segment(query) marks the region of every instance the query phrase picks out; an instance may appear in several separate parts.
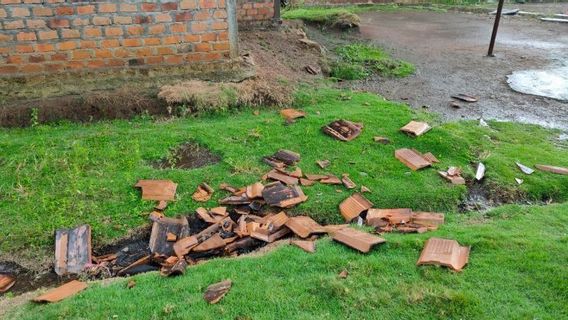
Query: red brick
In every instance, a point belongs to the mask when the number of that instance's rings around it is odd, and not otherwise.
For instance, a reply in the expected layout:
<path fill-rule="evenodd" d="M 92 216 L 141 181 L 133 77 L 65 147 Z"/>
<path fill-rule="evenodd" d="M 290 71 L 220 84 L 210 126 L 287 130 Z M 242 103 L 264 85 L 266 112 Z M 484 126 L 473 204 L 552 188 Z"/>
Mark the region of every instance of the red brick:
<path fill-rule="evenodd" d="M 64 64 L 62 63 L 51 63 L 49 64 L 45 64 L 45 68 L 47 72 L 58 72 L 63 70 L 64 68 Z"/>
<path fill-rule="evenodd" d="M 202 60 L 205 61 L 207 61 L 220 60 L 222 57 L 221 53 L 215 52 L 211 52 L 213 53 L 207 53 L 202 56 Z"/>
<path fill-rule="evenodd" d="M 137 6 L 134 4 L 120 4 L 120 6 L 119 10 L 122 12 L 134 12 L 138 11 Z"/>
<path fill-rule="evenodd" d="M 97 16 L 93 17 L 93 24 L 96 25 L 107 25 L 111 24 L 110 18 L 104 17 Z"/>
<path fill-rule="evenodd" d="M 118 49 L 114 50 L 114 56 L 120 58 L 125 58 L 130 56 L 131 55 L 130 51 L 123 48 L 116 48 Z"/>
<path fill-rule="evenodd" d="M 193 20 L 193 16 L 191 12 L 187 11 L 182 13 L 177 13 L 175 17 L 175 21 L 178 22 L 188 21 Z"/>
<path fill-rule="evenodd" d="M 85 27 L 83 31 L 85 36 L 90 37 L 101 37 L 102 35 L 101 28 L 95 27 Z"/>
<path fill-rule="evenodd" d="M 26 73 L 38 73 L 43 72 L 44 68 L 43 64 L 25 64 L 27 65 L 23 65 L 20 69 L 21 72 Z"/>
<path fill-rule="evenodd" d="M 171 22 L 172 20 L 171 16 L 168 14 L 158 14 L 154 16 L 154 20 L 156 23 L 167 22 Z"/>
<path fill-rule="evenodd" d="M 19 55 L 15 55 L 17 56 L 8 56 L 6 59 L 6 63 L 9 64 L 20 64 L 24 62 L 23 56 Z"/>
<path fill-rule="evenodd" d="M 199 6 L 202 10 L 203 9 L 207 8 L 205 9 L 217 8 L 217 5 L 216 0 L 199 0 Z"/>
<path fill-rule="evenodd" d="M 36 34 L 33 32 L 19 32 L 16 36 L 17 41 L 33 41 L 37 40 Z"/>
<path fill-rule="evenodd" d="M 33 48 L 32 45 L 16 45 L 16 52 L 21 53 L 29 53 L 33 52 Z"/>
<path fill-rule="evenodd" d="M 201 21 L 210 19 L 211 17 L 210 13 L 206 10 L 202 10 L 204 11 L 198 11 L 198 12 L 194 14 L 194 20 L 196 20 Z"/>
<path fill-rule="evenodd" d="M 210 44 L 206 43 L 196 43 L 194 46 L 194 51 L 197 52 L 207 52 L 211 51 L 211 47 Z"/>
<path fill-rule="evenodd" d="M 137 57 L 141 57 L 152 56 L 153 54 L 153 48 L 149 47 L 144 47 L 137 50 L 136 51 L 136 55 Z"/>
<path fill-rule="evenodd" d="M 37 29 L 46 28 L 47 25 L 46 24 L 45 20 L 35 20 L 29 19 L 25 21 L 28 28 Z"/>
<path fill-rule="evenodd" d="M 215 33 L 206 33 L 208 34 L 203 34 L 200 36 L 200 40 L 203 42 L 211 41 L 215 41 L 217 38 L 217 34 Z"/>
<path fill-rule="evenodd" d="M 184 41 L 187 42 L 196 42 L 200 41 L 200 37 L 199 35 L 187 34 L 185 35 L 184 36 Z"/>
<path fill-rule="evenodd" d="M 180 43 L 180 37 L 176 36 L 169 36 L 167 37 L 163 37 L 162 40 L 162 44 L 176 44 Z"/>
<path fill-rule="evenodd" d="M 75 50 L 73 51 L 72 52 L 72 59 L 75 60 L 83 60 L 88 59 L 92 57 L 92 53 L 91 50 Z"/>
<path fill-rule="evenodd" d="M 94 13 L 95 9 L 95 6 L 93 5 L 87 5 L 83 6 L 78 6 L 77 9 L 77 13 L 81 15 L 91 14 Z"/>
<path fill-rule="evenodd" d="M 41 44 L 36 44 L 36 51 L 41 52 L 54 51 L 55 49 L 53 44 L 45 43 Z"/>
<path fill-rule="evenodd" d="M 25 28 L 23 20 L 16 20 L 14 21 L 4 22 L 4 29 L 8 30 L 15 29 L 21 29 Z"/>
<path fill-rule="evenodd" d="M 132 17 L 128 16 L 114 16 L 113 19 L 115 24 L 131 24 L 132 22 Z"/>
<path fill-rule="evenodd" d="M 115 67 L 119 66 L 123 66 L 125 65 L 125 61 L 121 59 L 107 59 L 107 66 Z"/>
<path fill-rule="evenodd" d="M 74 10 L 72 6 L 66 6 L 64 7 L 59 7 L 55 9 L 56 16 L 57 15 L 72 15 L 74 14 Z"/>
<path fill-rule="evenodd" d="M 80 36 L 80 31 L 75 29 L 63 29 L 62 31 L 61 29 L 61 34 L 62 38 L 66 39 L 71 38 L 79 38 Z"/>
<path fill-rule="evenodd" d="M 171 32 L 176 33 L 184 33 L 186 32 L 186 28 L 185 24 L 181 23 L 175 23 L 170 26 L 170 28 Z"/>
<path fill-rule="evenodd" d="M 133 22 L 135 24 L 146 24 L 150 23 L 151 19 L 149 16 L 145 16 L 139 15 L 134 17 Z"/>
<path fill-rule="evenodd" d="M 220 43 L 214 43 L 213 46 L 213 50 L 217 50 L 224 51 L 231 49 L 230 48 L 229 42 L 222 42 Z"/>
<path fill-rule="evenodd" d="M 211 28 L 214 30 L 226 30 L 228 28 L 228 24 L 225 22 L 215 22 L 211 24 Z"/>
<path fill-rule="evenodd" d="M 11 16 L 14 17 L 26 17 L 30 15 L 30 12 L 28 8 L 20 7 L 13 7 L 11 10 Z"/>
<path fill-rule="evenodd" d="M 8 54 L 8 53 L 13 51 L 14 50 L 10 47 L 1 47 L 0 45 L 0 55 Z"/>
<path fill-rule="evenodd" d="M 85 65 L 85 62 L 83 61 L 69 61 L 66 65 L 66 69 L 84 69 Z"/>
<path fill-rule="evenodd" d="M 101 13 L 112 13 L 117 12 L 117 8 L 116 4 L 110 3 L 102 3 L 98 5 L 98 12 Z"/>
<path fill-rule="evenodd" d="M 220 9 L 222 9 L 226 8 L 226 1 L 224 0 L 218 0 L 218 6 L 216 6 Z"/>
<path fill-rule="evenodd" d="M 58 37 L 58 35 L 56 31 L 52 30 L 48 31 L 39 31 L 38 33 L 40 41 L 41 40 L 48 40 L 57 39 Z"/>
<path fill-rule="evenodd" d="M 223 19 L 227 18 L 227 15 L 226 10 L 215 10 L 213 16 L 214 18 L 219 19 Z"/>
<path fill-rule="evenodd" d="M 122 28 L 118 27 L 106 27 L 104 30 L 105 36 L 109 37 L 113 37 L 120 36 L 123 34 Z"/>
<path fill-rule="evenodd" d="M 6 42 L 11 41 L 15 38 L 12 35 L 8 34 L 0 34 L 0 42 Z"/>
<path fill-rule="evenodd" d="M 57 44 L 57 49 L 62 51 L 71 50 L 75 49 L 77 47 L 76 42 L 72 41 L 64 41 L 66 42 L 61 42 Z"/>
<path fill-rule="evenodd" d="M 161 56 L 155 56 L 153 57 L 146 57 L 145 61 L 147 65 L 148 64 L 159 64 L 163 63 L 163 57 Z"/>
<path fill-rule="evenodd" d="M 54 14 L 52 9 L 50 8 L 45 7 L 41 6 L 36 6 L 34 7 L 33 7 L 32 11 L 35 17 L 36 16 L 53 16 Z"/>
<path fill-rule="evenodd" d="M 161 43 L 161 39 L 159 38 L 145 38 L 144 41 L 144 45 L 147 46 L 159 45 Z"/>
<path fill-rule="evenodd" d="M 0 75 L 3 74 L 7 74 L 16 73 L 18 70 L 17 66 L 11 65 L 0 65 Z"/>
<path fill-rule="evenodd" d="M 44 62 L 46 60 L 44 55 L 31 55 L 30 57 L 29 55 L 28 61 L 31 63 L 37 63 Z"/>
<path fill-rule="evenodd" d="M 179 55 L 173 55 L 171 56 L 165 56 L 164 59 L 165 63 L 168 64 L 179 64 L 183 63 L 183 56 Z"/>
<path fill-rule="evenodd" d="M 97 48 L 98 46 L 96 42 L 97 41 L 84 40 L 79 42 L 79 47 L 83 49 L 90 48 Z"/>
<path fill-rule="evenodd" d="M 55 19 L 50 19 L 48 22 L 48 27 L 52 29 L 57 28 L 69 28 L 70 26 L 69 20 L 68 19 L 64 19 L 54 18 Z"/>
<path fill-rule="evenodd" d="M 165 25 L 163 24 L 158 24 L 156 25 L 152 25 L 148 27 L 148 33 L 151 34 L 161 34 L 165 32 Z"/>
<path fill-rule="evenodd" d="M 198 62 L 202 60 L 202 58 L 203 54 L 199 53 L 191 53 L 186 55 L 185 60 L 188 62 Z"/>
<path fill-rule="evenodd" d="M 102 68 L 106 65 L 104 60 L 92 60 L 87 62 L 87 67 L 90 68 Z"/>
<path fill-rule="evenodd" d="M 139 39 L 123 39 L 122 43 L 124 45 L 122 46 L 130 47 L 141 46 L 142 44 L 141 40 Z"/>
<path fill-rule="evenodd" d="M 119 47 L 120 45 L 119 41 L 115 39 L 110 39 L 112 40 L 102 40 L 101 43 L 101 47 L 104 48 L 110 48 Z"/>
<path fill-rule="evenodd" d="M 60 53 L 55 53 L 50 56 L 50 60 L 53 61 L 64 61 L 68 60 L 68 56 L 67 53 L 66 53 L 58 52 Z"/>
<path fill-rule="evenodd" d="M 157 9 L 157 4 L 155 3 L 142 3 L 141 6 L 141 10 L 147 12 L 156 11 Z"/>
<path fill-rule="evenodd" d="M 222 32 L 219 32 L 218 35 L 218 39 L 216 39 L 220 41 L 224 40 L 228 40 L 229 38 L 228 32 L 226 31 Z"/>
<path fill-rule="evenodd" d="M 1 0 L 0 3 L 0 4 L 4 5 L 11 4 L 18 4 L 22 1 L 18 0 Z"/>
<path fill-rule="evenodd" d="M 208 25 L 205 23 L 192 23 L 191 28 L 191 32 L 202 32 L 208 30 Z"/>
<path fill-rule="evenodd" d="M 88 18 L 76 18 L 72 20 L 72 25 L 75 26 L 85 26 L 90 25 L 90 22 Z"/>
<path fill-rule="evenodd" d="M 7 12 L 4 10 L 6 9 L 0 8 L 0 18 L 6 18 L 7 16 Z"/>
<path fill-rule="evenodd" d="M 141 35 L 144 33 L 144 29 L 142 26 L 134 25 L 133 26 L 129 26 L 127 29 L 127 33 L 130 35 Z"/>
<path fill-rule="evenodd" d="M 177 2 L 169 2 L 165 3 L 162 3 L 161 6 L 161 10 L 164 11 L 168 11 L 177 10 L 178 4 L 177 6 Z"/>
<path fill-rule="evenodd" d="M 107 49 L 97 49 L 93 51 L 95 52 L 94 53 L 96 58 L 111 58 L 113 55 L 111 50 Z"/>
<path fill-rule="evenodd" d="M 184 10 L 191 9 L 195 9 L 198 7 L 198 3 L 197 0 L 181 0 L 179 6 L 180 9 Z"/>
<path fill-rule="evenodd" d="M 158 47 L 156 50 L 158 55 L 171 55 L 175 53 L 175 50 L 172 49 L 172 47 Z"/>

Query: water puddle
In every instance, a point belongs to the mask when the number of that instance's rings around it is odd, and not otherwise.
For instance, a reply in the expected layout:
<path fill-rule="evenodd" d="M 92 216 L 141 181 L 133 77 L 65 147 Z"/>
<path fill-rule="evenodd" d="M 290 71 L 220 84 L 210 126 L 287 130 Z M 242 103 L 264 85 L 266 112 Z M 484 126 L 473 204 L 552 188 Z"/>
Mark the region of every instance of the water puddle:
<path fill-rule="evenodd" d="M 514 90 L 522 93 L 546 97 L 563 101 L 568 101 L 568 66 L 559 68 L 544 70 L 530 70 L 516 71 L 509 75 L 507 81 L 510 87 Z"/>

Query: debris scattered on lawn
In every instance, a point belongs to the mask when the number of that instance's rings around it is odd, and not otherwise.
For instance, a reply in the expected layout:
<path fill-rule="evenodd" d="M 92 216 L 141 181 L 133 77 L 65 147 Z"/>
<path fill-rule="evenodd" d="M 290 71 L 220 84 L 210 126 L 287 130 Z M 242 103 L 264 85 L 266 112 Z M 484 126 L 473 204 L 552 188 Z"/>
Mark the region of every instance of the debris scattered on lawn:
<path fill-rule="evenodd" d="M 314 253 L 316 249 L 315 242 L 316 241 L 302 240 L 292 240 L 290 243 L 300 248 L 309 253 Z"/>
<path fill-rule="evenodd" d="M 317 67 L 319 66 L 308 65 L 304 67 L 307 73 L 314 75 L 317 75 L 321 73 L 321 68 Z"/>
<path fill-rule="evenodd" d="M 416 137 L 422 135 L 430 130 L 431 128 L 427 123 L 423 122 L 414 121 L 410 121 L 410 122 L 401 128 L 400 131 L 404 132 L 412 136 Z"/>
<path fill-rule="evenodd" d="M 437 230 L 438 226 L 444 223 L 444 216 L 442 213 L 422 212 L 414 212 L 410 209 L 405 208 L 399 209 L 373 209 L 368 210 L 366 221 L 367 225 L 375 227 L 375 231 L 379 233 L 397 231 L 403 233 L 422 233 L 433 230 Z"/>
<path fill-rule="evenodd" d="M 455 271 L 461 271 L 464 266 L 468 263 L 470 248 L 465 246 L 460 246 L 458 242 L 454 240 L 435 238 L 429 238 L 426 242 L 421 254 L 417 262 L 417 265 L 425 265 L 429 264 L 434 265 L 440 265 L 448 267 Z"/>
<path fill-rule="evenodd" d="M 127 283 L 127 288 L 130 289 L 134 288 L 136 285 L 136 281 L 134 279 L 130 279 Z"/>
<path fill-rule="evenodd" d="M 0 293 L 4 293 L 8 291 L 15 283 L 16 282 L 16 278 L 10 275 L 6 274 L 0 274 Z"/>
<path fill-rule="evenodd" d="M 362 193 L 366 193 L 366 192 L 370 193 L 372 191 L 367 187 L 362 185 L 360 191 Z"/>
<path fill-rule="evenodd" d="M 204 294 L 204 298 L 208 303 L 213 304 L 218 303 L 227 293 L 231 288 L 232 284 L 232 280 L 225 280 L 211 285 L 207 288 Z"/>
<path fill-rule="evenodd" d="M 361 133 L 363 126 L 362 124 L 356 123 L 346 120 L 336 120 L 323 127 L 322 128 L 323 132 L 339 140 L 344 141 L 350 141 L 354 139 Z"/>
<path fill-rule="evenodd" d="M 515 180 L 519 186 L 520 185 L 525 181 L 519 178 L 515 178 Z"/>
<path fill-rule="evenodd" d="M 154 208 L 155 210 L 160 211 L 164 211 L 166 208 L 168 204 L 168 203 L 169 202 L 161 200 L 163 201 L 159 201 Z"/>
<path fill-rule="evenodd" d="M 338 277 L 342 279 L 346 279 L 347 278 L 349 274 L 347 270 L 343 270 L 339 273 Z"/>
<path fill-rule="evenodd" d="M 73 229 L 60 229 L 56 231 L 55 244 L 55 271 L 58 275 L 77 274 L 81 272 L 87 264 L 90 264 L 92 260 L 91 239 L 91 229 L 89 225 L 83 225 Z"/>
<path fill-rule="evenodd" d="M 289 123 L 294 122 L 297 118 L 301 118 L 306 116 L 306 113 L 300 110 L 292 109 L 293 108 L 288 108 L 286 109 L 282 109 L 280 112 L 281 116 Z"/>
<path fill-rule="evenodd" d="M 466 102 L 470 103 L 477 102 L 478 100 L 478 98 L 465 94 L 457 94 L 451 96 L 452 98 L 460 100 Z"/>
<path fill-rule="evenodd" d="M 442 177 L 450 182 L 455 185 L 463 185 L 465 184 L 465 180 L 461 175 L 461 169 L 456 167 L 451 167 L 446 171 L 439 171 L 440 176 L 442 176 Z"/>
<path fill-rule="evenodd" d="M 538 164 L 534 166 L 541 171 L 551 172 L 552 173 L 564 175 L 568 175 L 568 168 L 555 166 L 545 165 Z"/>
<path fill-rule="evenodd" d="M 504 9 L 503 11 L 502 9 L 501 15 L 512 16 L 517 14 L 518 12 L 519 14 L 520 9 Z M 496 15 L 497 13 L 497 11 L 496 10 L 489 13 L 491 15 Z"/>
<path fill-rule="evenodd" d="M 269 206 L 273 206 L 283 208 L 288 208 L 298 204 L 307 200 L 307 198 L 300 187 L 296 185 L 292 186 L 286 186 L 278 181 L 273 183 L 267 184 L 263 190 L 262 195 L 264 199 Z"/>
<path fill-rule="evenodd" d="M 187 219 L 183 217 L 175 218 L 164 217 L 155 222 L 154 220 L 150 237 L 149 244 L 150 252 L 167 256 L 171 256 L 173 252 L 174 243 L 167 241 L 168 235 L 170 233 L 175 235 L 178 239 L 182 239 L 189 235 L 189 227 Z"/>
<path fill-rule="evenodd" d="M 202 184 L 198 185 L 197 189 L 193 195 L 192 196 L 193 199 L 198 202 L 204 202 L 209 201 L 214 191 L 207 183 L 200 183 Z"/>
<path fill-rule="evenodd" d="M 329 160 L 317 160 L 316 162 L 319 167 L 323 169 L 327 168 L 331 163 Z"/>
<path fill-rule="evenodd" d="M 299 179 L 283 173 L 279 171 L 275 170 L 271 170 L 271 171 L 267 173 L 266 177 L 273 180 L 279 181 L 287 185 L 297 185 L 299 181 Z"/>
<path fill-rule="evenodd" d="M 356 193 L 346 199 L 339 205 L 339 209 L 346 222 L 350 222 L 360 215 L 360 214 L 369 209 L 374 205 L 363 196 L 359 193 Z"/>
<path fill-rule="evenodd" d="M 48 292 L 33 299 L 33 301 L 38 302 L 51 302 L 49 303 L 57 302 L 74 295 L 87 288 L 87 284 L 83 282 L 77 280 L 73 280 L 63 285 L 49 291 Z"/>
<path fill-rule="evenodd" d="M 369 252 L 374 245 L 379 244 L 386 242 L 386 240 L 377 236 L 351 228 L 352 227 L 346 227 L 339 230 L 335 231 L 332 235 L 333 240 L 340 242 L 346 245 L 363 253 Z"/>
<path fill-rule="evenodd" d="M 319 182 L 323 184 L 337 185 L 342 184 L 342 182 L 337 176 L 333 175 L 329 174 L 331 175 L 327 175 L 326 178 L 320 180 Z"/>
<path fill-rule="evenodd" d="M 327 232 L 325 228 L 320 225 L 311 218 L 307 216 L 298 216 L 294 217 L 291 217 L 287 220 L 286 225 L 292 232 L 301 238 L 306 238 L 314 234 L 323 233 Z"/>
<path fill-rule="evenodd" d="M 408 167 L 414 171 L 427 167 L 431 166 L 432 164 L 431 162 L 424 158 L 425 157 L 416 150 L 403 148 L 404 149 L 399 149 L 395 151 L 395 157 L 404 164 Z"/>
<path fill-rule="evenodd" d="M 428 161 L 433 164 L 433 163 L 437 163 L 441 162 L 430 152 L 428 152 L 422 155 L 422 157 Z"/>
<path fill-rule="evenodd" d="M 372 139 L 376 142 L 382 144 L 390 144 L 391 142 L 389 138 L 381 136 L 376 136 Z"/>
<path fill-rule="evenodd" d="M 454 108 L 457 109 L 461 108 L 461 105 L 457 102 L 453 100 L 451 101 L 450 101 L 449 105 Z"/>
<path fill-rule="evenodd" d="M 275 168 L 283 168 L 287 166 L 294 166 L 300 159 L 300 154 L 287 150 L 280 150 L 271 156 L 264 157 L 264 162 Z"/>
<path fill-rule="evenodd" d="M 341 180 L 344 186 L 348 189 L 354 189 L 356 186 L 356 184 L 350 179 L 348 174 L 343 174 Z"/>
<path fill-rule="evenodd" d="M 534 170 L 518 162 L 516 162 L 517 167 L 524 173 L 528 175 L 532 174 L 534 171 Z"/>
<path fill-rule="evenodd" d="M 483 163 L 479 162 L 477 168 L 476 173 L 476 177 L 475 175 L 476 180 L 480 181 L 484 178 L 486 169 L 485 165 Z"/>
<path fill-rule="evenodd" d="M 139 180 L 135 186 L 142 189 L 142 199 L 147 200 L 168 201 L 172 201 L 175 199 L 175 195 L 177 187 L 177 184 L 176 184 L 170 180 Z"/>
<path fill-rule="evenodd" d="M 483 127 L 487 127 L 489 126 L 486 121 L 482 118 L 480 118 L 479 121 L 479 125 Z"/>

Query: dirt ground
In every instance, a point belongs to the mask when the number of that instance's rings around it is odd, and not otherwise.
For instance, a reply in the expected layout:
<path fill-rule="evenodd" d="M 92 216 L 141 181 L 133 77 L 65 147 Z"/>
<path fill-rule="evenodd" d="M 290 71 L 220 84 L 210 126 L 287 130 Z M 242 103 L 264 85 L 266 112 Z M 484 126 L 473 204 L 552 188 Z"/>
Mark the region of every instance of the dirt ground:
<path fill-rule="evenodd" d="M 360 34 L 356 38 L 368 40 L 384 48 L 397 58 L 406 60 L 416 65 L 416 74 L 402 79 L 385 79 L 377 78 L 344 84 L 353 88 L 379 93 L 389 99 L 407 103 L 416 108 L 428 106 L 428 110 L 441 114 L 443 120 L 470 119 L 485 119 L 508 120 L 537 124 L 568 130 L 568 103 L 546 98 L 518 93 L 510 89 L 506 82 L 507 76 L 517 70 L 554 68 L 568 65 L 568 24 L 539 22 L 536 18 L 522 17 L 505 17 L 501 21 L 493 58 L 486 57 L 494 16 L 479 14 L 450 12 L 444 13 L 425 11 L 402 11 L 398 12 L 372 12 L 361 14 Z M 479 97 L 479 102 L 471 104 L 462 103 L 460 110 L 449 106 L 450 96 L 458 93 L 465 93 Z M 344 40 L 336 37 L 329 40 L 331 45 Z M 568 11 L 568 3 L 557 5 L 554 10 L 558 10 L 562 6 Z M 541 7 L 530 10 L 530 6 L 524 5 L 523 10 L 538 11 Z M 314 36 L 322 42 L 322 34 Z"/>

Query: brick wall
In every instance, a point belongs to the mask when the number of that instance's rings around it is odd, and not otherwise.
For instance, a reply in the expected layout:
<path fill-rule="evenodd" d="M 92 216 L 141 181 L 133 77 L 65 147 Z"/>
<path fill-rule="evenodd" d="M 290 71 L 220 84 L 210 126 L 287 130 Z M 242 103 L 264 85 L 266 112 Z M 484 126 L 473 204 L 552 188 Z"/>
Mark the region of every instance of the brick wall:
<path fill-rule="evenodd" d="M 175 0 L 146 2 L 135 0 L 0 0 L 0 76 L 7 76 L 61 72 L 94 70 L 161 65 L 179 65 L 189 63 L 225 60 L 230 57 L 229 27 L 226 4 L 226 0 Z"/>
<path fill-rule="evenodd" d="M 307 6 L 332 6 L 351 5 L 374 4 L 392 3 L 407 4 L 415 4 L 424 2 L 424 0 L 290 0 L 290 4 L 298 6 L 304 5 Z"/>
<path fill-rule="evenodd" d="M 256 23 L 261 22 L 270 22 L 274 17 L 274 0 L 237 0 L 237 19 L 240 26 L 248 24 Z"/>

